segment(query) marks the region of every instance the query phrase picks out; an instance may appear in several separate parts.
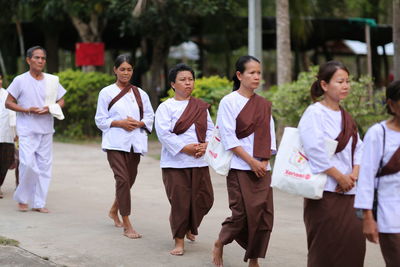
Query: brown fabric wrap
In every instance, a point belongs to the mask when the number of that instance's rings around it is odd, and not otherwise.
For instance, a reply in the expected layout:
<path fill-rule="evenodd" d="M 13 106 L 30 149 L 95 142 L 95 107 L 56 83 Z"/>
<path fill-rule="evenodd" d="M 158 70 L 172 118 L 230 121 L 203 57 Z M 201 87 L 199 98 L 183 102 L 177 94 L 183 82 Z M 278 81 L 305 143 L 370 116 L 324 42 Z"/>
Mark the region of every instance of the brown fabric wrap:
<path fill-rule="evenodd" d="M 140 153 L 134 153 L 132 148 L 128 154 L 128 152 L 113 150 L 107 150 L 107 158 L 110 166 L 114 174 L 115 182 L 116 195 L 116 199 L 118 204 L 118 209 L 122 217 L 123 216 L 129 216 L 131 213 L 131 195 L 130 191 L 136 179 L 137 175 L 138 167 L 140 160 Z"/>
<path fill-rule="evenodd" d="M 400 234 L 398 233 L 379 233 L 379 243 L 381 248 L 382 254 L 386 264 L 386 267 L 399 267 L 400 265 Z"/>
<path fill-rule="evenodd" d="M 351 137 L 353 137 L 352 142 L 352 165 L 354 161 L 354 154 L 358 139 L 358 133 L 357 126 L 351 115 L 340 106 L 340 108 L 342 119 L 342 130 L 339 134 L 335 140 L 339 142 L 338 143 L 335 153 L 338 153 L 342 151 L 347 145 Z"/>
<path fill-rule="evenodd" d="M 268 101 L 264 98 L 256 94 L 254 94 L 248 101 L 239 114 L 236 119 L 236 134 L 237 138 L 241 139 L 247 137 L 253 133 L 255 134 L 254 139 L 253 156 L 257 158 L 265 159 L 269 159 L 271 155 L 271 146 L 270 123 L 271 111 L 272 103 Z"/>
<path fill-rule="evenodd" d="M 131 88 L 135 96 L 135 98 L 139 107 L 140 116 L 140 120 L 144 119 L 143 118 L 143 103 L 141 98 L 140 93 L 137 87 L 131 84 L 130 84 L 123 89 L 122 89 L 118 95 L 113 98 L 109 104 L 108 109 L 109 110 L 110 110 L 112 106 L 126 94 L 128 93 Z"/>
<path fill-rule="evenodd" d="M 197 168 L 162 168 L 162 176 L 167 196 L 171 206 L 170 215 L 170 224 L 173 238 L 184 238 L 187 232 L 191 231 L 192 234 L 197 235 L 200 224 L 205 215 L 209 212 L 213 204 L 214 198 L 212 185 L 208 167 L 201 167 Z"/>
<path fill-rule="evenodd" d="M 274 216 L 273 203 L 273 191 L 270 186 L 271 180 L 271 173 L 269 170 L 264 177 L 256 177 L 255 173 L 250 171 L 231 169 L 226 179 L 229 199 L 229 207 L 233 214 L 223 222 L 219 237 L 222 244 L 226 245 L 235 240 L 240 246 L 246 250 L 244 260 L 260 258 L 265 258 L 273 225 Z"/>
<path fill-rule="evenodd" d="M 15 147 L 13 143 L 0 143 L 0 185 L 1 187 L 5 179 L 7 173 L 10 167 L 14 163 L 15 159 L 14 157 L 15 153 Z"/>
<path fill-rule="evenodd" d="M 206 139 L 207 125 L 207 110 L 210 105 L 202 100 L 192 97 L 190 97 L 189 102 L 187 106 L 181 116 L 176 123 L 174 128 L 172 132 L 178 135 L 184 133 L 190 128 L 192 124 L 195 124 L 195 129 L 196 133 L 199 143 L 204 143 Z"/>
<path fill-rule="evenodd" d="M 379 177 L 396 173 L 400 171 L 400 147 L 399 147 L 392 156 L 385 166 L 383 166 L 379 172 L 378 171 L 377 177 Z"/>
<path fill-rule="evenodd" d="M 366 244 L 362 229 L 362 221 L 357 218 L 355 214 L 354 203 L 354 195 L 346 195 L 325 191 L 321 200 L 304 199 L 304 221 L 307 235 L 308 255 L 307 267 L 363 267 L 366 248 Z"/>

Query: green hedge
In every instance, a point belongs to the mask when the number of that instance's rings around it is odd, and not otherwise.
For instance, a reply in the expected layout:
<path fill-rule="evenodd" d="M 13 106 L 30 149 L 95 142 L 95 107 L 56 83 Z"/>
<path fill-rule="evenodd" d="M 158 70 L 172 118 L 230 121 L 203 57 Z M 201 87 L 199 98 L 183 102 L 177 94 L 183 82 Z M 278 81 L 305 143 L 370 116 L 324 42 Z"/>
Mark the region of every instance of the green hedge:
<path fill-rule="evenodd" d="M 67 91 L 64 97 L 65 101 L 65 107 L 63 111 L 65 115 L 65 119 L 61 121 L 56 120 L 55 126 L 57 135 L 67 138 L 76 139 L 91 137 L 99 135 L 99 131 L 95 124 L 94 118 L 96 110 L 98 95 L 100 90 L 111 83 L 115 82 L 115 77 L 107 74 L 95 72 L 84 73 L 84 72 L 77 70 L 67 70 L 56 74 L 60 77 L 60 82 Z"/>

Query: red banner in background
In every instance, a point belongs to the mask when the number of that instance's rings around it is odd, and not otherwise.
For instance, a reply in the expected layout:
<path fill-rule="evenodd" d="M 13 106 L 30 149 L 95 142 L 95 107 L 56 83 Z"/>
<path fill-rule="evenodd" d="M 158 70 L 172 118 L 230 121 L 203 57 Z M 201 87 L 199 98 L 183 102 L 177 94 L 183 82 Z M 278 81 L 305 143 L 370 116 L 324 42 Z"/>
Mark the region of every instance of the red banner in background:
<path fill-rule="evenodd" d="M 75 58 L 76 66 L 103 66 L 104 64 L 104 43 L 96 42 L 98 43 L 76 43 L 76 51 Z"/>

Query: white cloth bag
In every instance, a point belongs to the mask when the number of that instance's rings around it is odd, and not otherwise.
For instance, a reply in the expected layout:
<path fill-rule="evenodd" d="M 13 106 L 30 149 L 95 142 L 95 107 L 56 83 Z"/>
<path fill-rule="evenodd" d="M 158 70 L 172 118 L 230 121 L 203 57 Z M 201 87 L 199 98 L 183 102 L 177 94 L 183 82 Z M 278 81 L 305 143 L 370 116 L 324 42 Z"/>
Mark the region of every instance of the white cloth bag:
<path fill-rule="evenodd" d="M 208 144 L 205 154 L 204 159 L 209 165 L 211 167 L 215 170 L 216 173 L 226 176 L 229 172 L 231 160 L 233 155 L 233 152 L 229 150 L 225 150 L 225 149 L 221 141 L 221 137 L 219 127 L 215 126 L 213 132 L 212 137 Z"/>
<path fill-rule="evenodd" d="M 297 128 L 285 127 L 284 132 L 276 158 L 273 170 L 271 186 L 288 193 L 293 194 L 312 199 L 321 199 L 322 197 L 324 188 L 327 181 L 327 175 L 324 173 L 314 174 L 311 172 L 307 157 L 304 152 Z M 330 158 L 334 155 L 338 142 L 331 139 L 325 139 L 327 153 Z"/>

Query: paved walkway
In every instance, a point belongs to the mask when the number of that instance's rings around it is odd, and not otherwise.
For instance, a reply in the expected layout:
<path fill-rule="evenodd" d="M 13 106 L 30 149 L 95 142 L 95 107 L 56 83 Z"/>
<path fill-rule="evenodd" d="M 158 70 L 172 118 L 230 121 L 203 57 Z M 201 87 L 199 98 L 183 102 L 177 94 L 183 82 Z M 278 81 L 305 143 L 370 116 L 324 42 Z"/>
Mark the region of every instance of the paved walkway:
<path fill-rule="evenodd" d="M 114 197 L 114 180 L 104 153 L 96 146 L 55 143 L 54 152 L 53 178 L 48 197 L 48 207 L 52 213 L 44 214 L 33 212 L 21 213 L 16 210 L 16 205 L 12 198 L 14 187 L 14 173 L 10 171 L 3 187 L 5 198 L 0 200 L 0 235 L 17 240 L 23 250 L 0 247 L 1 266 L 32 266 L 3 261 L 15 259 L 27 251 L 50 260 L 49 266 L 53 263 L 66 266 L 105 266 L 192 267 L 211 266 L 211 251 L 212 245 L 219 232 L 221 222 L 230 215 L 224 178 L 213 173 L 212 178 L 215 196 L 214 206 L 201 225 L 197 241 L 193 243 L 186 243 L 186 254 L 182 257 L 171 256 L 167 253 L 173 246 L 168 220 L 169 206 L 162 182 L 159 161 L 151 157 L 143 157 L 139 167 L 139 174 L 132 190 L 133 201 L 132 216 L 134 227 L 144 236 L 140 240 L 131 240 L 121 235 L 123 230 L 114 227 L 107 214 Z M 261 266 L 278 267 L 293 267 L 306 266 L 306 241 L 304 226 L 302 220 L 302 199 L 275 190 L 274 194 L 275 208 L 275 223 L 266 259 L 260 261 Z M 225 248 L 224 261 L 226 267 L 247 266 L 243 261 L 244 252 L 235 242 Z M 379 267 L 384 265 L 378 246 L 368 244 L 365 267 Z"/>

